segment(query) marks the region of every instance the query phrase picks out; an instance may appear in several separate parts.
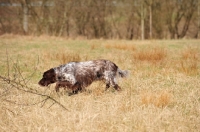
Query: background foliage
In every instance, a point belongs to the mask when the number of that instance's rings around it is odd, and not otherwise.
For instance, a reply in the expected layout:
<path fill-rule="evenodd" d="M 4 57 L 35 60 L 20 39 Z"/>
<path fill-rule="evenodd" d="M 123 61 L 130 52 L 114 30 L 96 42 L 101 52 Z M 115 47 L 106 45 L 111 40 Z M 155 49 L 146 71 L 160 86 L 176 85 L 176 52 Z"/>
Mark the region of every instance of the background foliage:
<path fill-rule="evenodd" d="M 198 38 L 199 34 L 199 27 L 200 23 L 199 16 L 200 12 L 197 0 L 125 0 L 55 0 L 1 0 L 0 5 L 0 34 L 8 33 L 19 34 L 24 34 L 39 35 L 44 34 L 49 35 L 71 37 L 75 37 L 79 36 L 90 39 L 93 38 L 107 38 L 111 39 L 115 38 L 124 39 L 147 39 L 151 38 L 158 39 L 166 39 L 185 38 Z"/>

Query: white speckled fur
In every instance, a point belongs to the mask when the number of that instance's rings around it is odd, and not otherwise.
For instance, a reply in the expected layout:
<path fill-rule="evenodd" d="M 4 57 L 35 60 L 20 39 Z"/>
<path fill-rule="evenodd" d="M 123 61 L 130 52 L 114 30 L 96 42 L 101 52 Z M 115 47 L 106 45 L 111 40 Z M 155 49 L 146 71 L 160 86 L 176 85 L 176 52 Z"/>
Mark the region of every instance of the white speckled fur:
<path fill-rule="evenodd" d="M 72 86 L 78 83 L 80 85 L 76 86 L 79 87 L 83 88 L 86 87 L 92 83 L 93 81 L 100 80 L 105 80 L 106 84 L 106 88 L 109 88 L 111 84 L 114 88 L 118 90 L 121 89 L 118 85 L 117 82 L 117 75 L 119 75 L 119 77 L 126 77 L 128 73 L 128 71 L 122 70 L 119 69 L 117 65 L 112 62 L 108 60 L 92 60 L 94 61 L 76 62 L 71 62 L 54 68 L 55 73 L 57 82 L 62 82 L 66 81 L 67 82 L 66 85 L 68 85 Z"/>

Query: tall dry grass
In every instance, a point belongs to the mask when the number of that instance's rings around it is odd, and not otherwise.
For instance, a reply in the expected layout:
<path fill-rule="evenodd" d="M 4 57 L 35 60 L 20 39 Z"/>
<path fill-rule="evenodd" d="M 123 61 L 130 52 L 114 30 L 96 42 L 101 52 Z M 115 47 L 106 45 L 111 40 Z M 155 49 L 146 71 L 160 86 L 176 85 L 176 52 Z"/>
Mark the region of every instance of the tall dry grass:
<path fill-rule="evenodd" d="M 136 49 L 135 45 L 134 44 L 120 43 L 107 43 L 103 45 L 105 46 L 104 47 L 107 49 L 115 49 L 124 50 L 135 51 Z"/>
<path fill-rule="evenodd" d="M 11 131 L 51 131 L 55 132 L 59 131 L 86 132 L 90 131 L 99 132 L 111 132 L 122 131 L 126 132 L 143 131 L 153 132 L 160 131 L 184 131 L 182 132 L 192 131 L 196 132 L 200 130 L 200 102 L 199 98 L 200 92 L 199 87 L 200 83 L 199 68 L 199 40 L 175 40 L 169 41 L 165 40 L 159 41 L 143 41 L 95 40 L 95 44 L 102 44 L 93 46 L 94 40 L 67 40 L 62 38 L 28 37 L 4 37 L 0 39 L 0 75 L 8 78 L 8 64 L 10 68 L 10 75 L 18 75 L 14 81 L 18 81 L 17 86 L 21 88 L 20 90 L 12 86 L 13 82 L 6 81 L 5 79 L 0 79 L 0 131 L 4 132 Z M 106 91 L 104 82 L 95 82 L 87 88 L 87 91 L 74 96 L 67 96 L 67 92 L 63 89 L 57 94 L 54 89 L 55 83 L 47 87 L 41 87 L 37 84 L 43 73 L 45 71 L 52 67 L 75 60 L 80 61 L 88 60 L 89 59 L 95 59 L 100 58 L 112 60 L 122 69 L 130 70 L 130 76 L 126 79 L 118 79 L 119 84 L 123 90 L 119 92 L 111 88 Z M 112 47 L 105 47 L 106 44 L 118 44 L 122 46 Z M 54 99 L 68 109 L 63 109 L 59 104 L 49 99 L 49 97 Z M 43 96 L 31 93 L 23 90 L 29 90 L 48 96 Z M 10 63 L 7 64 L 6 49 L 8 49 Z M 16 62 L 20 68 L 20 74 L 16 74 Z M 131 51 L 128 45 L 134 44 L 135 49 Z M 161 47 L 155 47 L 154 42 L 163 46 Z M 196 69 L 195 74 L 189 74 L 193 69 Z M 193 62 L 195 64 L 194 68 L 190 67 Z M 18 83 L 26 83 L 22 86 Z M 34 68 L 37 68 L 33 75 Z M 187 47 L 189 42 L 191 47 Z M 156 62 L 156 66 L 151 64 Z M 180 65 L 183 61 L 183 66 Z"/>
<path fill-rule="evenodd" d="M 60 50 L 62 51 L 56 52 L 52 54 L 53 53 L 48 51 L 42 54 L 44 55 L 40 58 L 43 60 L 46 60 L 57 61 L 61 64 L 65 64 L 72 61 L 81 61 L 81 58 L 79 54 L 77 53 L 75 53 L 70 51 L 66 51 Z"/>
<path fill-rule="evenodd" d="M 133 54 L 133 58 L 136 60 L 145 61 L 153 62 L 160 61 L 166 58 L 167 54 L 167 53 L 166 49 L 159 47 L 151 47 L 147 48 L 138 50 Z"/>
<path fill-rule="evenodd" d="M 154 92 L 143 92 L 140 94 L 141 98 L 141 104 L 148 105 L 153 105 L 157 107 L 165 107 L 171 104 L 173 100 L 173 97 L 171 93 L 167 91 L 163 90 L 164 91 Z"/>
<path fill-rule="evenodd" d="M 181 54 L 180 65 L 179 70 L 189 75 L 197 75 L 199 71 L 198 70 L 199 65 L 198 67 L 199 56 L 199 52 L 197 48 L 188 47 L 186 48 L 183 50 L 182 50 Z"/>

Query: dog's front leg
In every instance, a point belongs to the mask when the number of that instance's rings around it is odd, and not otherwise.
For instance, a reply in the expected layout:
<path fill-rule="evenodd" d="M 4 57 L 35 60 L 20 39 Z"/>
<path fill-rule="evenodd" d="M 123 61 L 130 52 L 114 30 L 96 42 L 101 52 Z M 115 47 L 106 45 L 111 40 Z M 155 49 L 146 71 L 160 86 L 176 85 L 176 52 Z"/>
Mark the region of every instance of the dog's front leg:
<path fill-rule="evenodd" d="M 57 81 L 55 88 L 56 92 L 59 92 L 60 85 Z"/>
<path fill-rule="evenodd" d="M 70 96 L 72 95 L 77 94 L 79 93 L 77 92 L 82 90 L 81 85 L 79 82 L 76 82 L 72 87 L 72 93 L 67 94 Z"/>

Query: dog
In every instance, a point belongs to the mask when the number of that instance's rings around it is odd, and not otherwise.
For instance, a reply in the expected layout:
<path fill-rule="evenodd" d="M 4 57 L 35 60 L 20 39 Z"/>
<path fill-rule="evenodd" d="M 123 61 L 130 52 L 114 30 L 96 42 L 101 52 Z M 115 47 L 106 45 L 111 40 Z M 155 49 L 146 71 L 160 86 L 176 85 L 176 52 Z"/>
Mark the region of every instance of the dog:
<path fill-rule="evenodd" d="M 103 59 L 99 60 L 95 60 L 82 62 L 70 62 L 66 64 L 58 66 L 59 67 L 52 68 L 43 73 L 42 79 L 37 83 L 41 86 L 48 86 L 49 84 L 56 83 L 55 89 L 57 93 L 58 92 L 60 87 L 68 88 L 71 89 L 73 94 L 77 94 L 79 92 L 77 91 L 82 91 L 93 82 L 96 81 L 105 81 L 106 85 L 106 91 L 110 86 L 114 87 L 115 90 L 120 91 L 121 89 L 117 82 L 117 78 L 118 76 L 122 78 L 124 78 L 128 76 L 128 71 L 126 70 L 120 70 L 116 64 L 108 60 L 104 60 Z"/>

